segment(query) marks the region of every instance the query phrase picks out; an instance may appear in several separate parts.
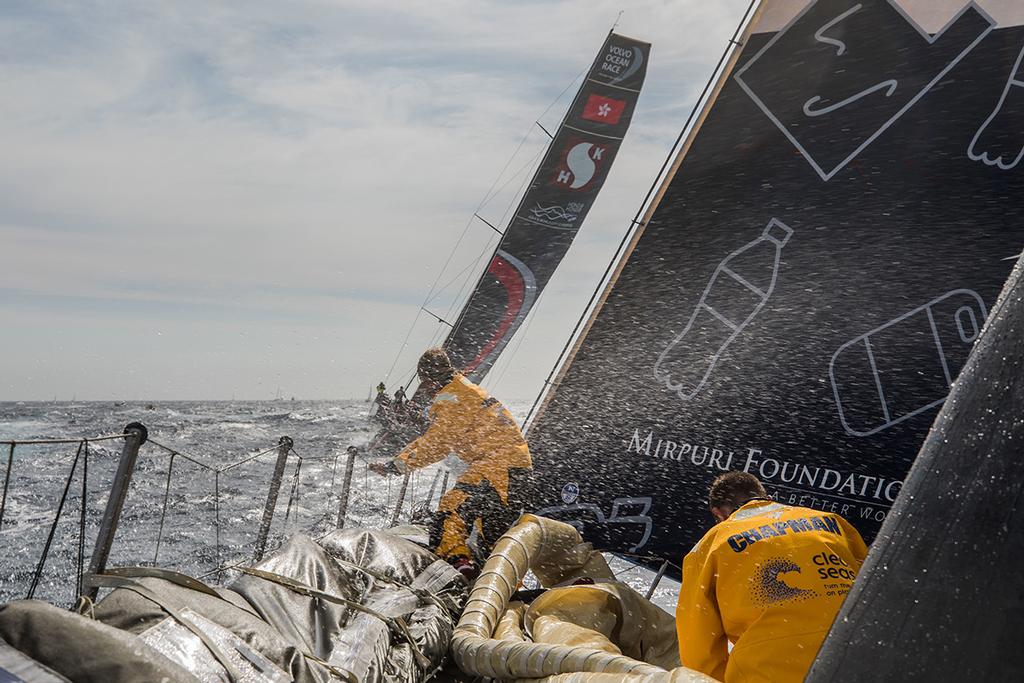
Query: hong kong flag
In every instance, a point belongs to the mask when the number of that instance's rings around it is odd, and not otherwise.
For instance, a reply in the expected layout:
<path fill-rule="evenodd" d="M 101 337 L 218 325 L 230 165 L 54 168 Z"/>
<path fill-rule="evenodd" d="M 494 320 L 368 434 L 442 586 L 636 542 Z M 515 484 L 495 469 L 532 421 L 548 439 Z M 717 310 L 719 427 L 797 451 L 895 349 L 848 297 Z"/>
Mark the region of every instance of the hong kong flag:
<path fill-rule="evenodd" d="M 582 114 L 583 119 L 604 123 L 613 124 L 618 124 L 627 102 L 605 97 L 595 94 L 591 94 L 587 101 Z"/>

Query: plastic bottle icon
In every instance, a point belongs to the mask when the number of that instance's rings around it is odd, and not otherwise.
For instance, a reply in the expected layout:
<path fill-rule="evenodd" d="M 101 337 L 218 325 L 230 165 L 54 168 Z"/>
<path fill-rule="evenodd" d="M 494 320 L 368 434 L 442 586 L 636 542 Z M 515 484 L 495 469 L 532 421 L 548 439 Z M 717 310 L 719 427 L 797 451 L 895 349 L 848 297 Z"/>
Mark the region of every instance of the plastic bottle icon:
<path fill-rule="evenodd" d="M 1010 170 L 1016 167 L 1024 157 L 1024 129 L 1021 125 L 1024 108 L 1024 48 L 1018 56 L 995 108 L 974 135 L 968 148 L 968 158 L 1004 170 Z"/>
<path fill-rule="evenodd" d="M 654 377 L 684 400 L 691 400 L 703 389 L 721 356 L 733 341 L 755 318 L 773 293 L 776 283 L 782 249 L 794 231 L 776 218 L 772 218 L 760 236 L 727 256 L 716 268 L 698 303 L 683 330 L 660 355 L 654 367 Z"/>

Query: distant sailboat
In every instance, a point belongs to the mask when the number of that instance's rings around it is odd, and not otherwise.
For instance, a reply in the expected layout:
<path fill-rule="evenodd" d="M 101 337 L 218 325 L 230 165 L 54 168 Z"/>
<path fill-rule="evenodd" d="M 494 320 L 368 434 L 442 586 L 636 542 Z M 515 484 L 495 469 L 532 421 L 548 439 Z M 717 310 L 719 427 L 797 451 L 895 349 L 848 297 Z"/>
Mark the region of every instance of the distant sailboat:
<path fill-rule="evenodd" d="M 486 267 L 453 323 L 433 316 L 451 328 L 443 344 L 456 366 L 474 382 L 481 382 L 524 321 L 567 252 L 602 187 L 632 119 L 650 57 L 651 45 L 610 31 L 550 143 L 539 166 L 504 231 L 487 223 L 502 236 Z M 429 399 L 416 392 L 411 400 L 420 406 Z"/>
<path fill-rule="evenodd" d="M 473 382 L 480 382 L 524 321 L 569 248 L 597 198 L 632 119 L 650 57 L 651 45 L 613 33 L 609 33 L 549 146 L 542 161 L 504 232 L 484 273 L 480 277 L 443 344 L 454 362 Z"/>

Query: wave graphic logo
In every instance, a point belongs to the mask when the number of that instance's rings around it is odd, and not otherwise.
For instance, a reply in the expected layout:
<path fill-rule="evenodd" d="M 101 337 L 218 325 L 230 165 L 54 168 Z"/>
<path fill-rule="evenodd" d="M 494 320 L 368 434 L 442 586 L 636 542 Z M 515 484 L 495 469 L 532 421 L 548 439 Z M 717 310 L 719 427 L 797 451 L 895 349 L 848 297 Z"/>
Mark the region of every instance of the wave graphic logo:
<path fill-rule="evenodd" d="M 530 217 L 536 221 L 549 222 L 556 222 L 569 224 L 573 224 L 577 221 L 584 206 L 582 203 L 571 203 L 565 207 L 556 205 L 546 207 L 542 206 L 538 203 L 530 211 Z"/>
<path fill-rule="evenodd" d="M 607 150 L 606 146 L 588 142 L 578 142 L 569 148 L 565 156 L 564 161 L 558 168 L 552 183 L 562 185 L 573 191 L 585 189 L 595 177 L 604 161 Z"/>
<path fill-rule="evenodd" d="M 789 585 L 782 577 L 787 574 L 794 579 L 793 574 L 802 574 L 800 566 L 788 558 L 776 557 L 770 559 L 758 568 L 755 579 L 751 585 L 754 601 L 761 606 L 767 606 L 774 603 L 796 600 L 804 601 L 817 595 L 814 590 Z"/>

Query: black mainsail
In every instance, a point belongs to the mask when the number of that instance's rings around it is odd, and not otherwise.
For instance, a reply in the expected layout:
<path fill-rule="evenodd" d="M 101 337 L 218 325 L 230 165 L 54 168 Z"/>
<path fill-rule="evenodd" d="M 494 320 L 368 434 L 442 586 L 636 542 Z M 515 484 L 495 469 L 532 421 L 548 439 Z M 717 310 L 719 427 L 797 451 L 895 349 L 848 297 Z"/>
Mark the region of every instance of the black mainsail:
<path fill-rule="evenodd" d="M 572 521 L 600 547 L 679 560 L 710 525 L 705 494 L 710 480 L 724 470 L 746 470 L 758 476 L 777 499 L 846 516 L 870 541 L 888 513 L 911 464 L 1024 244 L 1024 6 L 1020 3 L 910 3 L 903 0 L 765 0 L 743 40 L 742 52 L 725 74 L 630 245 L 529 432 L 539 514 Z"/>
<path fill-rule="evenodd" d="M 610 32 L 564 118 L 505 231 L 490 262 L 464 306 L 444 344 L 455 365 L 474 381 L 481 380 L 521 325 L 569 247 L 597 197 L 631 121 L 650 57 L 650 45 Z"/>

